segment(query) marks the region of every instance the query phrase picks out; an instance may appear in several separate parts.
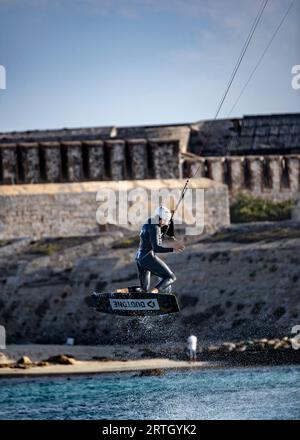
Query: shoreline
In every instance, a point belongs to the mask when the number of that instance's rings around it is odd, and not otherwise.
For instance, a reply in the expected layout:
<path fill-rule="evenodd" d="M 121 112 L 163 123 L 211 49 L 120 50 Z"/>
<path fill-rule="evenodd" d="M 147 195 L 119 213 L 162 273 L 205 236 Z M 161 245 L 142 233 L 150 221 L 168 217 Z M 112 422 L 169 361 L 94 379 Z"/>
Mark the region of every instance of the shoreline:
<path fill-rule="evenodd" d="M 199 361 L 191 363 L 187 361 L 171 361 L 167 359 L 149 359 L 146 365 L 139 365 L 140 361 L 122 361 L 128 365 L 112 365 L 121 363 L 117 361 L 107 362 L 81 362 L 77 362 L 73 365 L 73 369 L 66 365 L 51 365 L 51 367 L 32 367 L 24 369 L 20 368 L 0 368 L 0 383 L 2 379 L 20 378 L 29 379 L 47 377 L 57 377 L 86 376 L 112 374 L 137 373 L 134 377 L 147 376 L 162 376 L 169 371 L 183 371 L 215 369 L 241 369 L 256 368 L 279 367 L 285 366 L 288 367 L 299 367 L 299 363 L 291 363 L 289 362 L 276 364 L 272 363 L 248 363 L 222 362 L 214 361 L 210 362 L 204 361 Z M 154 361 L 162 361 L 162 363 L 151 363 Z M 103 364 L 111 364 L 105 367 Z"/>
<path fill-rule="evenodd" d="M 300 351 L 293 350 L 286 340 L 283 345 L 274 350 L 274 344 L 265 344 L 263 348 L 251 350 L 243 345 L 237 345 L 233 350 L 233 344 L 224 343 L 219 346 L 212 346 L 197 352 L 197 360 L 192 362 L 188 360 L 184 351 L 184 346 L 180 344 L 172 344 L 168 346 L 161 344 L 79 346 L 30 344 L 26 345 L 10 345 L 0 353 L 0 378 L 17 377 L 28 377 L 70 375 L 81 375 L 132 372 L 141 375 L 153 375 L 159 376 L 170 370 L 189 370 L 215 368 L 240 368 L 287 365 L 300 365 Z"/>
<path fill-rule="evenodd" d="M 111 361 L 75 361 L 70 365 L 59 365 L 59 364 L 43 366 L 36 366 L 13 368 L 15 367 L 0 368 L 0 378 L 21 377 L 31 377 L 85 375 L 96 374 L 127 373 L 140 373 L 145 372 L 155 376 L 163 375 L 165 371 L 200 369 L 214 368 L 221 367 L 221 363 L 204 362 L 200 361 L 195 362 L 181 361 L 176 361 L 168 359 L 149 359 L 145 360 Z"/>

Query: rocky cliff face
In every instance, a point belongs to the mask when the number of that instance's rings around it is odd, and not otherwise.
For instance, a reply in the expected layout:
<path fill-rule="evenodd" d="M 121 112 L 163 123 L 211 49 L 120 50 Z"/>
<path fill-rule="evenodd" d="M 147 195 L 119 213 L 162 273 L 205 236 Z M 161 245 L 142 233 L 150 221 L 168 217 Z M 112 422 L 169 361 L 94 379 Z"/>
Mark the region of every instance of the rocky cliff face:
<path fill-rule="evenodd" d="M 169 340 L 180 341 L 192 332 L 207 341 L 238 340 L 256 337 L 280 337 L 290 334 L 292 327 L 300 323 L 300 277 L 299 273 L 300 253 L 300 232 L 294 224 L 255 225 L 231 228 L 210 237 L 195 238 L 187 244 L 185 254 L 169 254 L 165 259 L 177 276 L 175 289 L 182 311 L 177 315 L 154 318 L 134 318 L 116 317 L 100 314 L 88 307 L 86 298 L 93 290 L 106 291 L 119 287 L 137 284 L 137 277 L 134 259 L 136 240 L 122 235 L 121 231 L 106 232 L 102 237 L 52 239 L 37 241 L 23 240 L 1 243 L 0 252 L 0 324 L 6 327 L 8 343 L 64 343 L 67 337 L 74 337 L 76 343 L 91 344 L 152 342 Z"/>

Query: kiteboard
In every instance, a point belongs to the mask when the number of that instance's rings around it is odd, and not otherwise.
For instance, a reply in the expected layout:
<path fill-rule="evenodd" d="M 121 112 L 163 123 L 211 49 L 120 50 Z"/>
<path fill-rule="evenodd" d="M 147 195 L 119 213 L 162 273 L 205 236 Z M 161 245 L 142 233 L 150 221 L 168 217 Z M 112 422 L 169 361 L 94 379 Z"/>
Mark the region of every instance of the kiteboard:
<path fill-rule="evenodd" d="M 163 315 L 175 313 L 179 312 L 179 308 L 176 296 L 174 294 L 164 293 L 154 293 L 144 292 L 139 288 L 135 286 L 123 289 L 119 289 L 114 292 L 108 292 L 100 293 L 94 292 L 89 298 L 89 304 L 99 312 L 123 316 L 140 316 Z"/>

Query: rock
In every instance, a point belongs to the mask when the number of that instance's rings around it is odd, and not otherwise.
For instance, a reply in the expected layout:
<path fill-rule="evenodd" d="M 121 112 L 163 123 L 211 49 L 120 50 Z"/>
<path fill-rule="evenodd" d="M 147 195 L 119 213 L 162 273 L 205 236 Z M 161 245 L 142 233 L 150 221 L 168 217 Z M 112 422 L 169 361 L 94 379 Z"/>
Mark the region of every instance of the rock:
<path fill-rule="evenodd" d="M 236 344 L 230 342 L 226 342 L 222 344 L 222 348 L 223 347 L 227 350 L 225 351 L 229 351 L 230 352 L 235 350 L 236 348 Z"/>
<path fill-rule="evenodd" d="M 40 361 L 36 363 L 35 362 L 35 366 L 42 367 L 49 366 L 49 362 L 45 361 Z"/>
<path fill-rule="evenodd" d="M 12 364 L 10 363 L 0 363 L 0 368 L 7 368 L 11 367 Z"/>
<path fill-rule="evenodd" d="M 258 351 L 264 351 L 266 348 L 266 344 L 264 343 L 256 342 L 254 346 L 255 350 Z"/>
<path fill-rule="evenodd" d="M 136 280 L 127 280 L 127 276 L 134 274 L 134 250 L 105 250 L 97 255 L 98 243 L 94 238 L 89 249 L 86 242 L 75 247 L 67 242 L 64 249 L 51 257 L 38 257 L 25 249 L 23 254 L 13 255 L 0 266 L 0 278 L 8 281 L 1 287 L 0 316 L 5 323 L 5 313 L 11 313 L 10 343 L 27 343 L 56 344 L 58 340 L 63 343 L 67 335 L 75 336 L 77 345 L 82 345 L 108 344 L 113 340 L 118 348 L 129 343 L 134 349 L 131 356 L 158 358 L 161 345 L 169 348 L 169 344 L 163 344 L 162 335 L 166 341 L 173 339 L 183 353 L 186 344 L 185 337 L 187 331 L 194 331 L 202 345 L 219 345 L 220 349 L 207 355 L 211 357 L 229 359 L 234 352 L 233 341 L 236 345 L 240 337 L 250 348 L 246 351 L 272 352 L 276 338 L 291 335 L 291 323 L 297 323 L 300 300 L 298 293 L 300 279 L 296 282 L 292 281 L 292 276 L 297 275 L 300 262 L 300 247 L 297 239 L 278 239 L 284 228 L 278 225 L 273 241 L 269 240 L 267 245 L 260 241 L 254 244 L 236 245 L 227 240 L 223 244 L 198 242 L 199 237 L 192 238 L 185 254 L 168 256 L 170 266 L 174 268 L 178 281 L 178 302 L 188 292 L 194 292 L 196 299 L 208 292 L 205 302 L 201 301 L 177 316 L 171 315 L 164 317 L 118 319 L 118 326 L 113 325 L 113 317 L 108 315 L 103 318 L 94 311 L 88 310 L 84 301 L 85 292 L 94 290 L 99 282 L 104 290 L 136 284 Z M 46 297 L 50 301 L 46 320 L 35 314 L 37 308 Z M 288 312 L 281 318 L 280 325 L 273 319 L 273 310 L 282 303 Z M 281 269 L 270 278 L 264 276 L 275 258 Z M 251 282 L 251 290 L 255 295 L 249 295 L 249 285 L 243 281 L 252 270 L 261 275 Z M 231 257 L 230 267 L 223 271 L 223 248 Z M 27 297 L 31 298 L 32 308 L 26 320 L 21 312 L 26 307 Z M 245 324 L 232 329 L 231 323 L 238 318 L 248 320 Z M 213 264 L 208 262 L 209 254 L 217 251 L 222 252 Z M 267 338 L 266 346 L 258 347 L 253 339 Z M 74 331 L 74 317 L 81 315 L 78 330 Z M 62 348 L 55 350 L 63 353 L 74 353 L 70 348 Z M 114 267 L 119 267 L 117 280 L 126 280 L 114 282 Z M 246 303 L 246 307 L 237 314 L 236 305 Z M 299 234 L 299 229 L 288 228 L 288 233 Z M 25 264 L 21 271 L 16 271 L 20 260 Z M 55 351 L 38 358 L 39 360 L 54 355 Z M 191 273 L 183 273 L 187 263 Z M 61 246 L 61 240 L 55 239 L 54 244 Z M 254 233 L 255 224 L 247 227 Z M 108 356 L 113 358 L 113 346 Z M 50 273 L 41 269 L 46 265 Z M 258 304 L 257 314 L 252 310 Z M 271 289 L 272 295 L 264 294 Z M 185 358 L 183 354 L 177 353 L 180 358 Z M 228 345 L 220 346 L 226 340 Z M 264 227 L 268 233 L 273 231 Z M 226 314 L 219 316 L 225 309 Z M 258 253 L 254 257 L 253 250 Z M 148 349 L 140 356 L 148 345 Z M 253 262 L 248 264 L 251 257 Z"/>
<path fill-rule="evenodd" d="M 11 361 L 10 360 L 4 353 L 0 352 L 0 366 L 1 368 L 2 364 L 7 364 Z"/>
<path fill-rule="evenodd" d="M 56 364 L 69 365 L 74 365 L 76 361 L 75 360 L 74 358 L 68 355 L 59 354 L 51 357 L 46 360 L 45 362 Z"/>
<path fill-rule="evenodd" d="M 165 371 L 166 370 L 157 368 L 158 369 L 145 370 L 141 371 L 139 375 L 138 375 L 139 377 L 148 376 L 161 376 L 165 374 Z"/>
<path fill-rule="evenodd" d="M 237 347 L 236 351 L 239 352 L 245 352 L 247 350 L 247 346 L 246 345 L 242 345 L 238 347 Z"/>
<path fill-rule="evenodd" d="M 257 351 L 257 347 L 253 344 L 251 344 L 247 343 L 246 345 L 245 343 L 247 351 L 253 353 L 255 353 Z"/>
<path fill-rule="evenodd" d="M 21 357 L 16 363 L 17 365 L 22 366 L 27 366 L 32 365 L 32 361 L 31 360 L 28 356 L 25 355 Z"/>
<path fill-rule="evenodd" d="M 14 364 L 10 365 L 10 368 L 27 369 L 28 369 L 32 367 L 34 365 L 32 364 Z"/>
<path fill-rule="evenodd" d="M 217 346 L 209 346 L 207 350 L 209 351 L 207 352 L 215 352 L 219 351 L 219 347 Z"/>

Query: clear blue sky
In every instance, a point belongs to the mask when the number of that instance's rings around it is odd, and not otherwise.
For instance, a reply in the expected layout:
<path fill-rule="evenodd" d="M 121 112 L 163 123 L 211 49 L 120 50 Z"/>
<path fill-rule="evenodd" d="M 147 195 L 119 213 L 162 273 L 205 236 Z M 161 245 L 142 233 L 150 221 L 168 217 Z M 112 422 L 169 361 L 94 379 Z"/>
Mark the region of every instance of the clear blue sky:
<path fill-rule="evenodd" d="M 7 90 L 0 90 L 0 131 L 110 125 L 133 125 L 190 122 L 213 117 L 230 74 L 262 0 L 0 0 L 0 65 L 6 66 Z M 300 63 L 300 0 L 296 3 L 232 116 L 267 113 L 294 112 L 300 111 L 300 92 L 291 88 L 291 67 Z M 242 86 L 288 6 L 291 0 L 270 0 L 267 8 L 220 116 L 225 118 Z"/>

